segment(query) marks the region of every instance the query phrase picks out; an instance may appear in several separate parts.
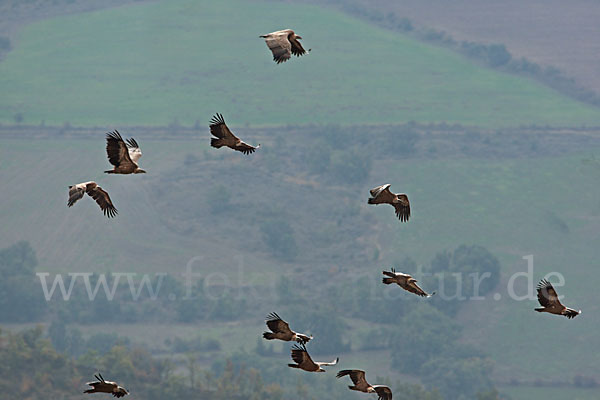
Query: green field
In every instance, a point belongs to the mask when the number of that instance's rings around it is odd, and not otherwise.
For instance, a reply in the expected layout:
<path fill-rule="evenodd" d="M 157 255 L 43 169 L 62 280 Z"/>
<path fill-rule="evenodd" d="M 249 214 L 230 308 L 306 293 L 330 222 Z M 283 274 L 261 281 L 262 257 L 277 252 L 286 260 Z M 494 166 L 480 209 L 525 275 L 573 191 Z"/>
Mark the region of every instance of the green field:
<path fill-rule="evenodd" d="M 600 111 L 560 95 L 549 89 L 526 79 L 499 73 L 480 67 L 449 51 L 423 44 L 397 34 L 380 29 L 337 12 L 315 6 L 255 1 L 230 0 L 220 2 L 179 0 L 127 6 L 41 21 L 27 26 L 18 33 L 14 48 L 0 64 L 0 123 L 13 123 L 20 117 L 23 123 L 57 125 L 68 123 L 81 126 L 164 125 L 174 122 L 190 125 L 197 121 L 206 122 L 215 111 L 223 112 L 233 124 L 271 125 L 329 123 L 393 123 L 410 121 L 458 123 L 493 127 L 538 124 L 578 126 L 600 124 Z M 266 46 L 258 35 L 291 26 L 304 38 L 304 46 L 313 50 L 310 54 L 282 65 L 275 65 Z"/>

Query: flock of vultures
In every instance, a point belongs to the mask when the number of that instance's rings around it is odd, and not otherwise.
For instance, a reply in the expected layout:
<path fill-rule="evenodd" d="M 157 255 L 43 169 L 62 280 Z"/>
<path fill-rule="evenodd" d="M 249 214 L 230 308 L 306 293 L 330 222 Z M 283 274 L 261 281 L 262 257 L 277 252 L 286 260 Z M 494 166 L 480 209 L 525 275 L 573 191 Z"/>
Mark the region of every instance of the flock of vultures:
<path fill-rule="evenodd" d="M 291 330 L 289 324 L 275 313 L 270 313 L 265 322 L 270 331 L 263 334 L 264 339 L 298 342 L 291 347 L 291 357 L 294 363 L 287 364 L 289 367 L 311 372 L 325 372 L 323 367 L 337 365 L 339 358 L 329 362 L 314 362 L 305 345 L 314 338 Z M 106 148 L 108 159 L 113 168 L 104 172 L 108 174 L 132 174 L 145 173 L 138 163 L 142 153 L 136 140 L 132 138 L 125 140 L 116 130 L 106 134 Z M 307 53 L 298 40 L 302 38 L 295 34 L 293 30 L 287 29 L 261 36 L 271 51 L 275 62 L 279 64 L 290 59 L 291 55 L 300 56 Z M 261 145 L 253 146 L 246 143 L 239 138 L 228 128 L 222 115 L 217 113 L 210 121 L 211 147 L 220 148 L 224 146 L 247 155 L 255 152 Z M 68 207 L 72 206 L 86 194 L 93 198 L 107 217 L 115 217 L 118 213 L 108 193 L 95 182 L 91 181 L 69 186 Z M 370 189 L 371 196 L 368 200 L 368 204 L 388 204 L 392 206 L 398 219 L 402 222 L 408 222 L 410 215 L 410 204 L 406 193 L 396 194 L 390 191 L 390 183 Z M 548 281 L 542 280 L 537 287 L 537 298 L 542 307 L 534 310 L 573 318 L 582 312 L 562 305 L 554 288 Z M 354 369 L 338 371 L 337 378 L 348 376 L 354 384 L 349 389 L 366 393 L 377 393 L 379 400 L 392 400 L 392 390 L 386 385 L 372 385 L 367 382 L 364 370 Z M 431 297 L 435 292 L 428 294 L 417 285 L 417 280 L 408 274 L 396 272 L 392 267 L 391 271 L 383 271 L 384 276 L 382 280 L 384 284 L 396 284 L 407 291 L 423 297 Z M 92 388 L 83 393 L 109 393 L 118 398 L 129 394 L 126 389 L 114 382 L 104 380 L 101 374 L 96 374 L 97 381 L 88 383 Z"/>

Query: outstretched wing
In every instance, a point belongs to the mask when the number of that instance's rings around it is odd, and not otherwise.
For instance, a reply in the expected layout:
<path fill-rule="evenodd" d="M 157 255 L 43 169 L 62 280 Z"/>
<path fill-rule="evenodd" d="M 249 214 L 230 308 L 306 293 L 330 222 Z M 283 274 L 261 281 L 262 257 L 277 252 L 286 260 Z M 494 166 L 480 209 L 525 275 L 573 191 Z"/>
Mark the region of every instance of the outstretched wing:
<path fill-rule="evenodd" d="M 298 56 L 298 57 L 303 55 L 307 53 L 306 52 L 299 41 L 295 36 L 296 35 L 292 34 L 288 36 L 288 39 L 291 45 L 291 51 L 293 55 Z"/>
<path fill-rule="evenodd" d="M 365 376 L 365 372 L 361 370 L 342 370 L 335 377 L 340 378 L 344 376 L 350 376 L 351 379 L 353 383 L 357 386 L 362 387 L 366 387 L 370 386 L 366 380 Z"/>
<path fill-rule="evenodd" d="M 138 163 L 137 162 L 142 155 L 141 149 L 140 148 L 137 142 L 134 138 L 131 138 L 126 141 L 127 142 L 128 152 L 130 158 L 134 163 Z"/>
<path fill-rule="evenodd" d="M 537 287 L 537 295 L 539 303 L 544 307 L 551 308 L 562 308 L 564 307 L 559 300 L 556 292 L 553 287 L 547 280 L 543 279 L 544 280 L 540 281 Z"/>
<path fill-rule="evenodd" d="M 85 189 L 81 187 L 78 187 L 75 185 L 71 186 L 69 186 L 69 192 L 68 207 L 72 206 L 79 200 L 83 197 L 85 193 Z"/>
<path fill-rule="evenodd" d="M 94 184 L 95 185 L 89 185 L 86 189 L 86 193 L 93 198 L 100 207 L 105 215 L 110 218 L 118 214 L 117 210 L 114 206 L 107 192 L 100 187 Z"/>
<path fill-rule="evenodd" d="M 428 294 L 417 285 L 417 281 L 413 279 L 409 279 L 405 288 L 406 290 L 410 292 L 424 297 L 429 296 Z"/>
<path fill-rule="evenodd" d="M 123 166 L 127 164 L 134 164 L 130 157 L 127 145 L 117 130 L 113 132 L 106 133 L 106 140 L 107 142 L 106 149 L 108 157 L 110 163 L 116 167 Z"/>
<path fill-rule="evenodd" d="M 292 333 L 288 323 L 281 319 L 277 313 L 273 312 L 267 316 L 266 323 L 269 329 L 274 333 Z"/>
<path fill-rule="evenodd" d="M 241 141 L 233 147 L 233 149 L 241 152 L 247 155 L 253 153 L 256 149 L 260 147 L 260 145 L 255 147 L 248 144 L 242 141 Z"/>
<path fill-rule="evenodd" d="M 235 141 L 239 140 L 230 130 L 225 123 L 224 119 L 222 114 L 217 113 L 211 118 L 210 122 L 210 126 L 211 134 L 220 139 L 230 140 L 235 140 Z"/>
<path fill-rule="evenodd" d="M 379 186 L 372 189 L 370 191 L 371 196 L 376 197 L 378 197 L 379 194 L 385 190 L 388 190 L 389 193 L 389 186 L 390 188 L 391 184 L 385 184 L 380 186 Z"/>
<path fill-rule="evenodd" d="M 334 360 L 335 361 L 329 362 L 319 362 L 318 364 L 321 366 L 332 366 L 337 365 L 337 364 L 339 361 L 339 357 Z"/>
<path fill-rule="evenodd" d="M 273 60 L 278 64 L 286 61 L 290 59 L 292 51 L 292 45 L 288 38 L 290 31 L 279 31 L 263 36 L 267 45 L 271 51 L 273 55 Z"/>
<path fill-rule="evenodd" d="M 373 387 L 375 390 L 378 396 L 378 400 L 392 400 L 392 393 L 391 389 L 387 386 L 381 385 L 374 385 Z"/>
<path fill-rule="evenodd" d="M 398 197 L 400 201 L 399 203 L 394 203 L 393 205 L 395 209 L 396 216 L 401 220 L 399 221 L 405 222 L 409 220 L 410 214 L 410 204 L 408 198 L 405 194 L 399 194 Z"/>
<path fill-rule="evenodd" d="M 302 344 L 293 344 L 291 351 L 291 357 L 294 362 L 303 368 L 307 368 L 312 367 L 318 369 L 317 365 L 311 358 L 307 351 L 305 346 Z"/>

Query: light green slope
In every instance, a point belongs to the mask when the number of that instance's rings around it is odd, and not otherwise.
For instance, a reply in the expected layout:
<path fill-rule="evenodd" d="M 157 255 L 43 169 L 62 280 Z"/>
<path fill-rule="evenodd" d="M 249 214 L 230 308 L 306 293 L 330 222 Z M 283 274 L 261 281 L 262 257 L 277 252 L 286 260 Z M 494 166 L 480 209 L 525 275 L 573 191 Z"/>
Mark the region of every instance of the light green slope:
<path fill-rule="evenodd" d="M 399 35 L 376 28 L 337 12 L 313 6 L 237 0 L 217 1 L 178 0 L 136 5 L 47 20 L 27 26 L 18 36 L 15 48 L 0 65 L 0 123 L 13 123 L 19 113 L 26 123 L 93 125 L 163 125 L 176 121 L 189 125 L 198 120 L 205 123 L 215 111 L 223 112 L 234 124 L 389 123 L 408 121 L 455 122 L 485 126 L 511 126 L 530 123 L 574 126 L 600 124 L 600 111 L 562 96 L 551 90 L 525 79 L 498 73 L 478 66 L 449 51 L 425 45 Z M 280 65 L 273 63 L 269 52 L 259 35 L 287 27 L 294 28 L 303 38 L 304 47 L 314 49 L 309 55 Z"/>

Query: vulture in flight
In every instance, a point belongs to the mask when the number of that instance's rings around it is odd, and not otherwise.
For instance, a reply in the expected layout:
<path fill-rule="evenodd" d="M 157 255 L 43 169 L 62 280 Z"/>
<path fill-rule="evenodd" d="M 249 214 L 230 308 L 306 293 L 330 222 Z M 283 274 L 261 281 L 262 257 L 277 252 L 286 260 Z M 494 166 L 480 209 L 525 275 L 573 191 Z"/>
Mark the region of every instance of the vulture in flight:
<path fill-rule="evenodd" d="M 217 148 L 224 146 L 226 146 L 234 150 L 240 151 L 245 154 L 250 154 L 260 147 L 260 144 L 255 147 L 248 144 L 242 141 L 232 133 L 225 123 L 223 116 L 218 113 L 210 120 L 210 130 L 212 135 L 217 138 L 211 138 L 211 146 Z"/>
<path fill-rule="evenodd" d="M 304 344 L 294 344 L 291 350 L 291 358 L 297 364 L 288 364 L 289 367 L 301 369 L 305 371 L 312 372 L 327 372 L 320 367 L 324 366 L 332 366 L 337 364 L 339 360 L 339 357 L 335 360 L 329 363 L 325 362 L 314 362 L 308 353 Z"/>
<path fill-rule="evenodd" d="M 131 174 L 146 173 L 146 171 L 139 168 L 137 162 L 142 155 L 142 153 L 137 142 L 132 137 L 125 142 L 118 131 L 106 133 L 106 140 L 107 142 L 106 149 L 108 157 L 110 163 L 114 166 L 112 170 L 103 171 L 109 174 Z"/>
<path fill-rule="evenodd" d="M 535 308 L 535 311 L 542 312 L 547 312 L 553 314 L 566 316 L 569 319 L 573 318 L 580 314 L 581 310 L 578 311 L 564 306 L 559 300 L 556 292 L 552 285 L 546 280 L 544 279 L 540 281 L 537 287 L 537 295 L 541 308 Z"/>
<path fill-rule="evenodd" d="M 105 215 L 109 218 L 113 217 L 119 213 L 114 206 L 107 192 L 105 191 L 93 181 L 89 181 L 71 186 L 69 186 L 69 192 L 68 207 L 72 206 L 87 193 L 91 197 L 93 198 L 100 207 Z"/>
<path fill-rule="evenodd" d="M 278 339 L 284 341 L 295 341 L 302 344 L 305 344 L 311 340 L 313 336 L 309 336 L 295 332 L 291 330 L 288 323 L 281 319 L 277 313 L 273 312 L 267 316 L 266 323 L 271 332 L 264 332 L 262 337 L 268 340 Z"/>
<path fill-rule="evenodd" d="M 336 377 L 339 378 L 346 376 L 350 376 L 351 379 L 355 386 L 349 386 L 348 385 L 349 389 L 366 393 L 377 393 L 378 397 L 378 400 L 392 400 L 392 393 L 391 389 L 387 386 L 383 385 L 371 385 L 366 381 L 365 376 L 365 372 L 361 370 L 343 370 L 338 373 Z"/>
<path fill-rule="evenodd" d="M 274 32 L 264 35 L 259 36 L 265 39 L 266 43 L 273 55 L 273 60 L 278 64 L 285 62 L 290 59 L 292 54 L 299 57 L 307 53 L 306 52 L 299 41 L 302 37 L 295 34 L 293 30 L 289 29 Z"/>
<path fill-rule="evenodd" d="M 98 381 L 92 382 L 87 383 L 87 385 L 92 386 L 92 389 L 89 389 L 83 392 L 86 393 L 111 393 L 114 397 L 119 398 L 129 394 L 129 392 L 124 388 L 118 385 L 117 383 L 109 381 L 105 381 L 101 374 L 97 374 L 99 375 L 94 375 Z"/>
<path fill-rule="evenodd" d="M 395 209 L 396 216 L 403 222 L 409 221 L 410 213 L 410 204 L 406 194 L 394 194 L 389 190 L 390 184 L 385 184 L 372 189 L 370 191 L 372 197 L 368 199 L 368 204 L 391 204 Z"/>
<path fill-rule="evenodd" d="M 394 268 L 391 268 L 391 271 L 382 271 L 383 274 L 387 276 L 382 279 L 383 283 L 388 285 L 394 283 L 395 283 L 404 289 L 410 292 L 418 295 L 424 297 L 429 297 L 434 296 L 436 292 L 431 293 L 433 294 L 428 294 L 423 290 L 416 284 L 417 280 L 412 277 L 411 275 L 399 272 L 397 273 Z"/>

